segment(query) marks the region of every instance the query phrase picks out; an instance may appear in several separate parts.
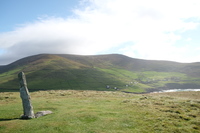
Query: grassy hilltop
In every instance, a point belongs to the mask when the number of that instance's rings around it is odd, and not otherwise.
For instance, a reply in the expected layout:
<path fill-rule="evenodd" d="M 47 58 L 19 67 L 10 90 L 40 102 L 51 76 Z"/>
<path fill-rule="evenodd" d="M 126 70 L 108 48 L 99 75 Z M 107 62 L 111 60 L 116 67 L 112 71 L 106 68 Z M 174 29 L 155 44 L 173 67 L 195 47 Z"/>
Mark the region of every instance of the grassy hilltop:
<path fill-rule="evenodd" d="M 18 119 L 23 112 L 19 92 L 4 92 L 0 93 L 0 132 L 5 133 L 24 133 L 22 132 L 31 133 L 84 133 L 157 133 L 200 133 L 200 92 L 187 92 L 165 93 L 143 94 L 131 94 L 119 92 L 103 91 L 85 91 L 65 90 L 38 91 L 30 93 L 31 95 L 34 112 L 45 110 L 50 110 L 54 113 L 42 117 L 29 120 L 24 120 Z"/>
<path fill-rule="evenodd" d="M 79 55 L 58 55 L 42 54 L 24 58 L 5 66 L 0 66 L 0 132 L 7 133 L 19 133 L 23 132 L 30 133 L 42 133 L 46 132 L 59 133 L 128 133 L 136 132 L 149 133 L 167 133 L 171 132 L 178 133 L 196 133 L 200 132 L 200 92 L 186 92 L 164 93 L 137 94 L 119 92 L 122 91 L 140 93 L 171 88 L 200 88 L 200 63 L 180 63 L 164 61 L 150 61 L 131 58 L 121 55 L 77 56 Z M 33 106 L 35 113 L 44 110 L 52 110 L 53 114 L 30 120 L 20 120 L 20 116 L 23 112 L 21 100 L 19 96 L 19 91 L 17 75 L 21 71 L 25 72 Z M 109 89 L 105 87 L 109 85 Z M 116 87 L 118 91 L 114 89 Z"/>
<path fill-rule="evenodd" d="M 200 88 L 200 63 L 181 63 L 166 61 L 157 61 L 136 59 L 121 55 L 116 54 L 106 55 L 88 56 L 68 55 L 39 54 L 41 55 L 37 55 L 24 58 L 10 64 L 4 66 L 0 66 L 0 92 L 9 91 L 18 91 L 18 82 L 17 75 L 20 71 L 24 71 L 27 77 L 28 87 L 30 91 L 45 90 L 100 90 L 100 91 L 104 90 L 113 91 L 116 89 L 122 91 L 139 93 L 159 90 L 171 88 Z M 106 88 L 107 85 L 110 88 Z"/>

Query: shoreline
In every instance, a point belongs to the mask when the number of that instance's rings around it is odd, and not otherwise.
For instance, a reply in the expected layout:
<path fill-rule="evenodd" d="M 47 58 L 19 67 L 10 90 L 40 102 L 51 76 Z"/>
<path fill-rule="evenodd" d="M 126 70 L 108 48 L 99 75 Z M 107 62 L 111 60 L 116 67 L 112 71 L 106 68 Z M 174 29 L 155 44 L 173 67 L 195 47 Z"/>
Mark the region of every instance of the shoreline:
<path fill-rule="evenodd" d="M 179 92 L 192 91 L 200 91 L 200 89 L 167 89 L 169 90 L 164 90 L 152 92 L 149 93 L 159 93 L 172 92 Z"/>
<path fill-rule="evenodd" d="M 138 92 L 134 92 L 120 91 L 126 93 L 139 94 L 145 94 L 158 93 L 174 92 L 180 92 L 193 91 L 200 91 L 200 89 L 165 89 L 161 90 L 157 89 L 158 90 L 146 90 L 146 92 L 142 92 L 136 93 Z"/>

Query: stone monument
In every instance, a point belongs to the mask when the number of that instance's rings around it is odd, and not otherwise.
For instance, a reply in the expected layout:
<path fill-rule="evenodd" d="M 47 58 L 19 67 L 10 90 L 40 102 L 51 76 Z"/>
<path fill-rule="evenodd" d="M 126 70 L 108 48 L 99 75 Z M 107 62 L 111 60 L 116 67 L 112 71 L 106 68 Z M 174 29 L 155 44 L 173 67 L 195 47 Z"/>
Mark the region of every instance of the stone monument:
<path fill-rule="evenodd" d="M 23 115 L 20 117 L 23 119 L 28 119 L 35 118 L 35 117 L 32 104 L 31 105 L 31 100 L 29 92 L 27 86 L 26 78 L 24 73 L 22 72 L 21 71 L 18 75 L 19 80 L 20 84 L 20 96 L 22 100 L 23 108 Z"/>
<path fill-rule="evenodd" d="M 35 114 L 34 115 L 33 107 L 31 103 L 31 100 L 29 92 L 27 86 L 26 78 L 24 72 L 20 72 L 18 75 L 19 80 L 20 84 L 20 96 L 22 100 L 23 108 L 23 115 L 20 117 L 23 119 L 27 119 L 36 118 L 49 114 L 53 113 L 53 112 L 48 110 L 46 111 L 40 111 Z"/>

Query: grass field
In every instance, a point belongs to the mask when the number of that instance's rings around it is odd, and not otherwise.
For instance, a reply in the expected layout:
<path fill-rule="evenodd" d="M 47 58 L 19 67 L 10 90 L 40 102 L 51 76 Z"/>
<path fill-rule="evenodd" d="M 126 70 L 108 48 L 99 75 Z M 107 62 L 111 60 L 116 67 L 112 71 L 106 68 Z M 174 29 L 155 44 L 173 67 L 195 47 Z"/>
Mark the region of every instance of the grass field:
<path fill-rule="evenodd" d="M 120 92 L 106 91 L 86 91 L 64 90 L 52 90 L 50 91 L 39 91 L 30 93 L 32 102 L 34 108 L 34 112 L 45 110 L 50 110 L 54 113 L 42 117 L 29 120 L 21 120 L 19 118 L 22 113 L 22 109 L 21 100 L 18 92 L 4 92 L 0 93 L 0 132 L 3 133 L 45 133 L 102 133 L 161 133 L 200 133 L 200 92 L 187 92 L 165 93 L 137 94 L 129 94 Z"/>

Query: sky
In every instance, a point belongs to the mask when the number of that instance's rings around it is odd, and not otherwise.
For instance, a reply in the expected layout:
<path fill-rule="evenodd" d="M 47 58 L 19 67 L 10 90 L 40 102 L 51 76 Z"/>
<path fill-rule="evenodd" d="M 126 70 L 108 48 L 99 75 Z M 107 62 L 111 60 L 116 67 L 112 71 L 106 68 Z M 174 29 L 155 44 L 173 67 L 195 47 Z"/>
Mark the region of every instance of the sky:
<path fill-rule="evenodd" d="M 200 0 L 0 0 L 0 65 L 6 65 L 21 58 L 33 55 L 45 53 L 52 54 L 67 54 L 88 55 L 111 54 L 115 53 L 125 55 L 134 58 L 153 60 L 165 60 L 185 63 L 200 62 Z"/>

